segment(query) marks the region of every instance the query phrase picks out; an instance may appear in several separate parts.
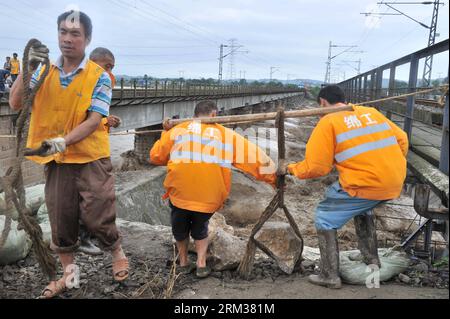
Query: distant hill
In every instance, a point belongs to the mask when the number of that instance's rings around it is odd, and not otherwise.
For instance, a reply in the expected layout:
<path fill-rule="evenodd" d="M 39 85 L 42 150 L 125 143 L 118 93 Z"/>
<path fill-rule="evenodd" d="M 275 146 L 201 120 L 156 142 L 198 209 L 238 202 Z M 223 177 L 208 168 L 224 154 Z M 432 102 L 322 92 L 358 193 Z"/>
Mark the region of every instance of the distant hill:
<path fill-rule="evenodd" d="M 325 82 L 317 80 L 309 79 L 298 79 L 286 80 L 282 80 L 274 79 L 274 81 L 279 82 L 280 82 L 283 84 L 291 84 L 301 86 L 307 85 L 308 86 L 319 86 Z M 266 83 L 270 82 L 270 79 L 262 79 L 258 80 L 255 80 L 261 82 Z M 250 82 L 254 80 L 246 80 Z"/>
<path fill-rule="evenodd" d="M 303 85 L 312 86 L 319 86 L 324 83 L 321 81 L 309 79 L 295 79 L 287 81 L 288 80 L 281 80 L 275 79 L 272 81 L 280 82 L 283 84 L 292 84 L 300 86 L 305 86 Z M 123 77 L 125 81 L 129 81 L 135 79 L 143 79 L 143 76 L 116 75 L 116 78 L 120 80 Z M 246 82 L 249 83 L 256 81 L 262 83 L 269 83 L 271 79 L 246 79 Z M 179 80 L 179 78 L 156 78 L 151 76 L 147 76 L 149 80 Z M 232 81 L 224 79 L 222 83 L 229 83 Z M 183 79 L 186 80 L 199 80 L 197 79 Z M 237 79 L 232 82 L 240 81 Z"/>

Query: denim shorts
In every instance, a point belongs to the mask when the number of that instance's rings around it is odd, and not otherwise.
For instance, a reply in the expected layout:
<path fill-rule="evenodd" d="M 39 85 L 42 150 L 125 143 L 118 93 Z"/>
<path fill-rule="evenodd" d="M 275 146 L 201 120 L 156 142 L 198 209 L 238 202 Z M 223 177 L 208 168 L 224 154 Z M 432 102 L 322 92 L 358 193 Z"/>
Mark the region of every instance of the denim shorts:
<path fill-rule="evenodd" d="M 339 182 L 334 182 L 327 190 L 325 199 L 319 203 L 316 209 L 315 216 L 315 225 L 316 229 L 323 230 L 340 229 L 351 219 L 356 216 L 364 214 L 372 214 L 372 209 L 381 203 L 386 202 L 383 200 L 372 200 L 355 197 L 351 197 L 345 190 L 343 190 Z"/>

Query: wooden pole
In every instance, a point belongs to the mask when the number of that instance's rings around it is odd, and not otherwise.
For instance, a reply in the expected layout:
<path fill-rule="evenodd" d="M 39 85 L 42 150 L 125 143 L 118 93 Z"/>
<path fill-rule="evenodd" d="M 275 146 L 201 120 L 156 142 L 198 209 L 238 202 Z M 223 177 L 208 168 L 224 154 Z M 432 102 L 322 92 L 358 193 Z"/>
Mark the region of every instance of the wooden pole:
<path fill-rule="evenodd" d="M 203 123 L 224 123 L 247 122 L 255 122 L 269 120 L 273 120 L 277 117 L 277 112 L 266 113 L 248 114 L 242 115 L 222 116 L 202 118 L 198 118 L 176 119 L 170 120 L 170 125 L 176 125 L 184 122 L 191 121 L 200 121 Z M 304 117 L 325 115 L 331 113 L 343 111 L 349 111 L 353 110 L 353 105 L 344 105 L 346 106 L 319 108 L 316 108 L 303 110 L 285 111 L 285 118 L 297 118 Z"/>

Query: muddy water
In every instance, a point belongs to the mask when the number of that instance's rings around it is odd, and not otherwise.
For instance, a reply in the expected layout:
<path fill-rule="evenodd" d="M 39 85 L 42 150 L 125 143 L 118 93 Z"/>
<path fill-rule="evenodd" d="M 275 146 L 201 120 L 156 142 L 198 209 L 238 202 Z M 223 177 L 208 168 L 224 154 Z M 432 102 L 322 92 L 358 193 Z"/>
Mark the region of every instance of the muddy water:
<path fill-rule="evenodd" d="M 125 152 L 133 149 L 134 147 L 134 135 L 122 135 L 120 136 L 110 136 L 111 159 L 112 161 L 113 167 L 117 169 L 120 165 L 122 161 L 122 159 L 121 154 L 125 153 Z"/>

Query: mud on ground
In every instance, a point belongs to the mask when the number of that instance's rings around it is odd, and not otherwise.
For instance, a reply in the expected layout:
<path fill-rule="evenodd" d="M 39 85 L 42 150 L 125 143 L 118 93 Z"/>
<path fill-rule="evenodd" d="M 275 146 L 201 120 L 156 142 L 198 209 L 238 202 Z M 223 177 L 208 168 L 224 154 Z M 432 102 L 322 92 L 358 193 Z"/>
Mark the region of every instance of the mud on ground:
<path fill-rule="evenodd" d="M 112 280 L 111 258 L 108 254 L 92 257 L 82 254 L 77 254 L 77 262 L 81 267 L 81 287 L 63 294 L 60 298 L 162 298 L 170 296 L 174 298 L 376 298 L 449 298 L 448 287 L 448 262 L 430 268 L 419 261 L 415 262 L 405 274 L 381 285 L 380 289 L 369 289 L 363 286 L 345 286 L 342 290 L 336 291 L 314 286 L 307 282 L 307 275 L 318 271 L 316 264 L 304 261 L 304 272 L 295 272 L 289 276 L 285 274 L 269 258 L 257 258 L 249 281 L 241 280 L 234 271 L 214 272 L 209 279 L 197 280 L 193 274 L 176 278 L 172 293 L 168 293 L 173 278 L 169 275 L 174 259 L 171 231 L 169 227 L 132 223 L 121 221 L 120 226 L 124 239 L 124 249 L 130 258 L 131 270 L 130 279 L 124 284 L 115 284 Z M 254 224 L 274 193 L 269 186 L 257 182 L 235 171 L 231 196 L 222 211 L 228 224 L 233 226 L 235 235 L 247 239 Z M 317 247 L 317 242 L 314 225 L 314 210 L 317 204 L 322 198 L 327 187 L 337 180 L 337 175 L 334 173 L 329 176 L 315 180 L 301 181 L 290 177 L 287 179 L 286 202 L 288 208 L 299 226 L 306 246 Z M 31 255 L 14 265 L 0 267 L 0 298 L 32 298 L 37 297 L 48 282 L 40 272 L 35 256 Z M 415 227 L 410 220 L 389 219 L 385 216 L 401 217 L 413 219 L 416 215 L 412 207 L 412 199 L 406 193 L 392 205 L 384 205 L 376 210 L 379 239 L 391 246 L 396 243 L 408 228 Z M 316 119 L 290 119 L 286 122 L 287 160 L 299 161 L 303 158 L 305 145 Z M 339 232 L 340 250 L 356 249 L 356 238 L 352 221 Z M 148 166 L 142 167 L 136 163 L 131 152 L 123 156 L 130 159 L 128 170 L 152 169 Z M 276 213 L 272 220 L 286 220 L 282 214 Z M 272 149 L 269 154 L 275 159 L 277 151 Z M 267 122 L 259 125 L 269 127 L 274 123 Z M 311 107 L 315 106 L 314 102 L 309 102 Z"/>

